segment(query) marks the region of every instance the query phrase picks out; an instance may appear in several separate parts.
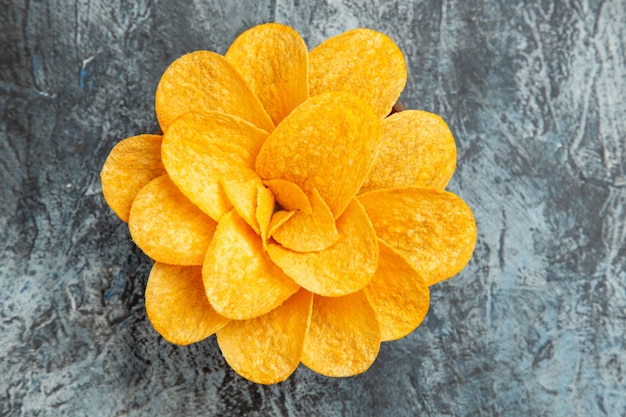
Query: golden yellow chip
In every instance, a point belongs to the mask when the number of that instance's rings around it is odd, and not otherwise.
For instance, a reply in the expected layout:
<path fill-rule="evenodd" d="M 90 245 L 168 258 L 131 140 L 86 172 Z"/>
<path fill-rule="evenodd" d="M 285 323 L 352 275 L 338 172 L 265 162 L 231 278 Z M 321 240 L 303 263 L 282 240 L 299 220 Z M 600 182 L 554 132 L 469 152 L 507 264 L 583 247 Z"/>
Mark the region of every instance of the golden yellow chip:
<path fill-rule="evenodd" d="M 294 213 L 287 218 L 284 218 L 288 215 L 279 215 L 280 225 L 276 222 L 272 221 L 270 228 L 272 229 L 271 236 L 284 247 L 295 251 L 302 252 L 319 251 L 327 248 L 334 244 L 339 238 L 335 220 L 329 208 L 324 202 L 316 189 L 312 189 L 311 202 L 312 206 L 310 216 L 301 211 L 292 211 L 287 213 Z M 275 217 L 280 213 L 285 213 L 284 211 L 279 211 L 273 216 Z"/>
<path fill-rule="evenodd" d="M 305 338 L 303 354 L 301 359 L 303 364 L 314 371 L 327 376 L 338 377 L 353 376 L 366 371 L 377 357 L 381 341 L 380 332 L 374 311 L 369 304 L 362 291 L 341 297 L 324 297 L 316 295 L 313 302 L 313 309 L 309 329 Z"/>
<path fill-rule="evenodd" d="M 379 248 L 380 252 L 378 267 L 375 275 L 371 282 L 363 290 L 371 306 L 375 312 L 381 331 L 382 341 L 396 340 L 409 334 L 421 324 L 428 311 L 430 300 L 429 289 L 425 281 L 411 266 L 404 257 L 394 250 L 383 241 L 379 239 Z"/>
<path fill-rule="evenodd" d="M 443 190 L 452 176 L 456 167 L 456 147 L 452 133 L 442 118 L 437 115 L 423 111 L 413 110 L 406 110 L 392 115 L 382 121 L 382 135 L 383 139 L 374 166 L 359 193 L 379 189 L 412 186 L 424 188 Z"/>
<path fill-rule="evenodd" d="M 282 211 L 278 211 L 272 215 L 271 220 L 269 226 L 267 237 L 268 239 L 273 236 L 274 233 L 288 220 L 297 212 L 293 211 L 286 211 L 280 210 Z"/>
<path fill-rule="evenodd" d="M 317 189 L 337 220 L 349 202 L 357 193 L 373 165 L 380 141 L 380 122 L 370 106 L 362 100 L 351 94 L 339 92 L 331 92 L 311 98 L 297 108 L 269 135 L 257 157 L 256 170 L 263 180 L 281 179 L 296 183 L 311 200 L 313 189 Z"/>
<path fill-rule="evenodd" d="M 263 182 L 273 193 L 277 201 L 285 211 L 298 211 L 306 215 L 310 215 L 312 211 L 311 204 L 308 197 L 300 187 L 292 182 L 280 179 L 264 180 Z"/>
<path fill-rule="evenodd" d="M 337 242 L 325 250 L 314 252 L 295 252 L 277 244 L 268 244 L 267 250 L 271 259 L 288 275 L 301 286 L 317 294 L 334 297 L 356 292 L 365 287 L 372 279 L 376 270 L 378 261 L 378 248 L 376 234 L 361 204 L 355 199 L 348 206 L 341 217 L 337 221 L 337 227 L 340 238 Z"/>
<path fill-rule="evenodd" d="M 269 189 L 262 185 L 257 187 L 257 196 L 256 219 L 259 226 L 261 237 L 264 247 L 269 236 L 270 223 L 274 212 L 275 202 L 274 194 Z"/>
<path fill-rule="evenodd" d="M 203 211 L 217 221 L 232 208 L 220 184 L 232 181 L 244 182 L 258 177 L 254 170 L 254 161 L 267 133 L 241 119 L 221 113 L 212 112 L 205 114 L 188 113 L 176 120 L 165 134 L 162 147 L 163 162 L 170 177 L 182 192 Z"/>
<path fill-rule="evenodd" d="M 293 295 L 280 306 L 265 315 L 253 319 L 240 321 L 232 321 L 226 326 L 217 332 L 217 340 L 223 355 L 227 362 L 238 374 L 255 383 L 270 384 L 280 382 L 288 378 L 295 370 L 300 362 L 311 310 L 313 295 L 302 289 Z"/>
<path fill-rule="evenodd" d="M 211 335 L 228 323 L 229 319 L 223 317 L 216 313 L 207 300 L 202 282 L 201 267 L 197 266 L 187 267 L 162 264 L 157 262 L 153 266 L 148 281 L 145 296 L 146 311 L 149 319 L 156 331 L 168 341 L 175 344 L 185 345 L 197 342 Z"/>
<path fill-rule="evenodd" d="M 100 174 L 104 198 L 113 211 L 125 222 L 127 222 L 131 206 L 138 192 L 152 180 L 165 174 L 165 169 L 161 160 L 161 150 L 162 136 L 145 134 L 128 138 L 118 143 L 113 149 L 107 158 Z"/>
<path fill-rule="evenodd" d="M 272 131 L 274 127 L 273 123 L 260 102 L 236 70 L 221 55 L 207 51 L 197 51 L 185 55 L 174 61 L 166 70 L 159 82 L 156 92 L 156 108 L 157 118 L 163 132 L 167 132 L 171 124 L 179 117 L 189 112 L 198 113 L 213 111 L 224 113 L 239 117 L 268 132 Z"/>
<path fill-rule="evenodd" d="M 476 241 L 476 224 L 471 210 L 464 201 L 452 193 L 408 187 L 408 188 L 373 191 L 360 195 L 358 198 L 364 206 L 379 237 L 402 254 L 426 281 L 429 286 L 455 275 L 465 266 L 471 257 Z"/>
<path fill-rule="evenodd" d="M 203 279 L 207 296 L 211 304 L 219 314 L 232 319 L 243 320 L 260 316 L 274 309 L 299 289 L 298 285 L 270 260 L 263 248 L 262 240 L 234 210 L 221 217 L 212 242 L 206 254 L 203 266 Z"/>
<path fill-rule="evenodd" d="M 244 32 L 233 42 L 225 56 L 226 60 L 239 72 L 257 96 L 276 125 L 297 106 L 308 98 L 308 51 L 304 42 L 298 33 L 287 26 L 275 23 L 269 23 L 256 26 Z"/>
<path fill-rule="evenodd" d="M 407 75 L 406 64 L 402 52 L 389 37 L 373 30 L 360 28 L 350 31 L 326 40 L 309 53 L 310 66 L 309 73 L 310 97 L 329 91 L 346 91 L 357 95 L 369 103 L 380 118 L 387 116 L 398 99 L 406 83 Z"/>
<path fill-rule="evenodd" d="M 223 185 L 225 193 L 230 202 L 239 216 L 243 218 L 246 222 L 256 233 L 260 235 L 260 231 L 258 222 L 256 216 L 258 193 L 258 187 L 263 186 L 260 178 L 256 177 L 245 182 L 234 180 L 224 182 Z"/>
<path fill-rule="evenodd" d="M 216 228 L 216 222 L 201 211 L 182 194 L 166 175 L 152 181 L 142 189 L 134 200 L 129 217 L 129 229 L 134 242 L 150 257 L 158 262 L 177 265 L 201 265 L 206 252 Z"/>

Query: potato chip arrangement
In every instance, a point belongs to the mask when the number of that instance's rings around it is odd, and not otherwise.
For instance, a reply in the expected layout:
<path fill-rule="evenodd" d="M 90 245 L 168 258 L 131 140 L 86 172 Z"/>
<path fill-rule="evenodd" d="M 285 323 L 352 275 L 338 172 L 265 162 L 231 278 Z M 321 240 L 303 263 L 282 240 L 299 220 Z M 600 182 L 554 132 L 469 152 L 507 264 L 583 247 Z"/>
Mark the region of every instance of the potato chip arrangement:
<path fill-rule="evenodd" d="M 476 240 L 476 225 L 470 208 L 457 196 L 444 190 L 456 167 L 456 146 L 450 130 L 439 116 L 423 111 L 409 110 L 389 115 L 407 80 L 406 64 L 402 53 L 389 37 L 370 29 L 356 29 L 330 39 L 309 52 L 300 35 L 288 26 L 272 23 L 253 27 L 239 36 L 224 56 L 208 51 L 192 52 L 174 61 L 163 74 L 156 91 L 156 113 L 163 135 L 135 135 L 116 144 L 100 173 L 106 202 L 128 226 L 133 240 L 155 262 L 149 277 L 145 297 L 147 315 L 156 330 L 171 343 L 185 345 L 202 340 L 215 333 L 225 359 L 238 374 L 254 382 L 268 384 L 285 380 L 301 363 L 320 374 L 337 377 L 356 375 L 368 369 L 376 358 L 381 342 L 402 338 L 419 326 L 429 309 L 429 286 L 455 275 L 469 262 Z"/>

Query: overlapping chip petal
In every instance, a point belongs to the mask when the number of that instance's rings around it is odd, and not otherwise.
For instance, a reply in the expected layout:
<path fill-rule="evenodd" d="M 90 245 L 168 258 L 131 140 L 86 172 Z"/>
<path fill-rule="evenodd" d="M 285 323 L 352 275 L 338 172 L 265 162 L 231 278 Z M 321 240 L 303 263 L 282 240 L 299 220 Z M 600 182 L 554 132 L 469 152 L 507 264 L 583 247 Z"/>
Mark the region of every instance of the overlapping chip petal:
<path fill-rule="evenodd" d="M 220 315 L 214 310 L 205 296 L 202 283 L 201 266 L 188 267 L 164 264 L 156 262 L 153 267 L 149 277 L 145 295 L 145 300 L 147 315 L 156 330 L 167 340 L 174 344 L 185 345 L 197 342 L 206 338 L 227 324 L 230 320 Z"/>
<path fill-rule="evenodd" d="M 217 223 L 205 214 L 186 198 L 172 182 L 168 176 L 164 175 L 152 181 L 143 188 L 136 197 L 131 208 L 129 219 L 129 229 L 132 237 L 136 244 L 142 248 L 145 253 L 157 262 L 179 265 L 202 265 L 205 254 L 213 237 Z"/>
<path fill-rule="evenodd" d="M 263 248 L 261 239 L 237 213 L 232 211 L 222 217 L 204 260 L 202 274 L 207 297 L 214 308 L 223 316 L 239 320 L 257 317 L 272 310 L 298 290 L 298 285 L 286 275 L 277 265 L 272 262 Z"/>
<path fill-rule="evenodd" d="M 406 83 L 407 76 L 406 63 L 402 52 L 388 36 L 370 29 L 359 28 L 347 32 L 327 40 L 311 51 L 309 55 L 310 65 L 309 71 L 310 83 L 310 92 L 311 96 L 330 91 L 345 91 L 358 96 L 369 103 L 380 118 L 387 116 L 398 99 Z"/>
<path fill-rule="evenodd" d="M 392 247 L 405 256 L 410 263 L 426 280 L 427 284 L 431 285 L 454 276 L 467 264 L 474 250 L 477 230 L 471 209 L 461 198 L 449 192 L 408 187 L 403 188 L 372 191 L 359 196 L 359 200 L 364 206 L 378 236 Z"/>
<path fill-rule="evenodd" d="M 305 336 L 308 329 L 312 308 L 313 294 L 301 288 L 298 293 L 294 294 L 280 306 L 266 314 L 250 320 L 234 320 L 217 332 L 218 343 L 226 360 L 239 374 L 252 381 L 264 384 L 270 384 L 282 381 L 292 374 L 300 362 L 303 349 Z"/>
<path fill-rule="evenodd" d="M 372 280 L 378 263 L 378 248 L 376 235 L 370 221 L 361 204 L 356 200 L 352 200 L 348 207 L 337 221 L 338 241 L 330 247 L 320 251 L 298 252 L 288 249 L 279 244 L 270 244 L 267 249 L 271 260 L 290 276 L 297 283 L 308 290 L 320 295 L 329 296 L 338 296 L 350 294 L 360 290 Z"/>
<path fill-rule="evenodd" d="M 367 370 L 376 358 L 381 342 L 402 338 L 419 326 L 428 311 L 430 300 L 429 286 L 459 272 L 470 259 L 476 239 L 476 226 L 471 210 L 460 198 L 444 190 L 456 167 L 456 147 L 450 130 L 440 117 L 424 111 L 404 111 L 387 117 L 406 83 L 406 65 L 401 51 L 389 37 L 370 29 L 357 29 L 330 39 L 309 52 L 303 40 L 292 28 L 270 22 L 241 33 L 224 57 L 209 51 L 192 52 L 174 61 L 165 72 L 156 90 L 156 113 L 163 135 L 136 135 L 117 144 L 104 164 L 101 175 L 104 198 L 118 216 L 128 223 L 133 240 L 155 262 L 146 289 L 146 312 L 155 329 L 169 342 L 183 344 L 195 343 L 215 333 L 225 359 L 236 372 L 255 383 L 269 384 L 286 380 L 301 362 L 318 373 L 335 377 L 355 375 Z"/>
<path fill-rule="evenodd" d="M 269 23 L 254 27 L 240 35 L 233 43 L 227 52 L 225 57 L 244 79 L 261 102 L 276 126 L 295 108 L 308 98 L 308 53 L 306 45 L 298 33 L 290 27 L 275 23 Z"/>
<path fill-rule="evenodd" d="M 258 154 L 255 165 L 257 173 L 265 180 L 281 179 L 295 183 L 310 197 L 315 188 L 333 213 L 335 219 L 339 217 L 350 201 L 356 194 L 365 180 L 374 163 L 381 140 L 380 131 L 380 122 L 370 106 L 366 102 L 351 94 L 343 92 L 328 92 L 313 97 L 294 110 L 267 138 Z"/>
<path fill-rule="evenodd" d="M 104 198 L 112 209 L 123 221 L 127 222 L 132 204 L 139 191 L 152 180 L 165 174 L 166 172 L 161 159 L 161 150 L 162 136 L 145 134 L 125 139 L 118 143 L 113 149 L 106 160 L 101 172 L 101 180 Z"/>

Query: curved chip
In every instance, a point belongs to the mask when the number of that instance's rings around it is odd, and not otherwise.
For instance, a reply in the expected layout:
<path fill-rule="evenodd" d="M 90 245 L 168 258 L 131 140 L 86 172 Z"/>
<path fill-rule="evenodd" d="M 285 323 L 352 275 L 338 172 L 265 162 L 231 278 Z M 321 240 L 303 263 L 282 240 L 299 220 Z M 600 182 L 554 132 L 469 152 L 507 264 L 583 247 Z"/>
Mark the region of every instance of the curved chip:
<path fill-rule="evenodd" d="M 263 182 L 273 193 L 276 199 L 283 209 L 287 211 L 291 211 L 293 210 L 302 212 L 302 214 L 309 215 L 312 213 L 312 208 L 308 197 L 300 187 L 292 182 L 281 179 L 264 180 Z"/>
<path fill-rule="evenodd" d="M 223 355 L 229 365 L 240 375 L 253 382 L 263 384 L 273 384 L 287 379 L 295 370 L 300 362 L 305 336 L 310 318 L 313 295 L 302 289 L 287 300 L 283 304 L 265 315 L 253 319 L 240 321 L 232 321 L 226 326 L 217 332 L 217 340 Z"/>
<path fill-rule="evenodd" d="M 383 139 L 373 168 L 363 186 L 359 192 L 388 188 L 396 188 L 410 186 L 432 189 L 443 190 L 451 178 L 456 168 L 456 147 L 454 139 L 447 125 L 440 116 L 428 112 L 416 110 L 406 110 L 389 116 L 381 122 Z"/>
<path fill-rule="evenodd" d="M 338 377 L 353 376 L 366 371 L 377 357 L 381 340 L 380 332 L 374 311 L 369 304 L 362 291 L 341 297 L 324 297 L 315 295 L 311 320 L 304 344 L 302 363 L 314 371 L 327 376 Z"/>
<path fill-rule="evenodd" d="M 211 304 L 219 314 L 232 319 L 243 320 L 260 316 L 274 309 L 299 289 L 299 286 L 271 261 L 264 249 L 261 239 L 236 212 L 232 211 L 222 217 L 219 223 L 212 242 L 206 254 L 204 261 L 202 275 L 207 296 Z"/>
<path fill-rule="evenodd" d="M 259 185 L 257 191 L 257 196 L 256 219 L 260 229 L 260 235 L 264 246 L 270 235 L 269 234 L 270 224 L 275 206 L 275 199 L 273 193 L 267 188 L 262 185 Z"/>
<path fill-rule="evenodd" d="M 317 294 L 334 297 L 353 293 L 362 289 L 371 281 L 377 268 L 378 260 L 378 248 L 376 235 L 371 223 L 361 204 L 357 200 L 353 200 L 337 221 L 337 227 L 340 239 L 330 247 L 322 251 L 305 253 L 292 251 L 276 244 L 269 244 L 267 249 L 270 257 L 279 267 L 297 283 L 308 290 Z"/>
<path fill-rule="evenodd" d="M 468 262 L 475 248 L 477 230 L 472 211 L 462 199 L 452 193 L 408 187 L 404 188 L 373 191 L 361 195 L 357 198 L 364 206 L 378 236 L 392 247 L 403 254 L 420 275 L 424 277 L 429 286 L 456 275 Z"/>
<path fill-rule="evenodd" d="M 217 223 L 201 211 L 183 195 L 171 181 L 168 176 L 164 175 L 152 181 L 142 189 L 134 200 L 129 217 L 129 228 L 133 241 L 150 257 L 158 262 L 177 265 L 201 265 L 205 254 L 216 228 Z"/>
<path fill-rule="evenodd" d="M 263 187 L 260 178 L 256 177 L 246 181 L 240 181 L 234 180 L 224 182 L 223 186 L 225 194 L 239 216 L 243 218 L 250 227 L 260 236 L 260 228 L 256 216 L 258 193 L 258 186 Z"/>
<path fill-rule="evenodd" d="M 309 53 L 309 84 L 311 97 L 329 91 L 346 91 L 358 95 L 372 106 L 379 117 L 383 118 L 387 116 L 398 99 L 406 83 L 407 77 L 406 63 L 402 52 L 388 36 L 370 29 L 359 28 L 349 31 L 325 41 Z"/>
<path fill-rule="evenodd" d="M 380 122 L 370 106 L 362 100 L 351 94 L 340 92 L 331 92 L 312 97 L 293 111 L 268 137 L 257 156 L 256 170 L 263 180 L 281 179 L 295 183 L 312 199 L 312 189 L 317 189 L 337 220 L 349 202 L 357 193 L 373 165 L 380 141 Z"/>
<path fill-rule="evenodd" d="M 276 126 L 296 107 L 308 98 L 308 51 L 306 45 L 300 35 L 290 27 L 276 23 L 268 23 L 256 26 L 242 33 L 231 45 L 225 56 L 226 60 L 239 72 L 260 100 Z"/>
<path fill-rule="evenodd" d="M 200 341 L 211 335 L 228 323 L 229 319 L 223 317 L 216 313 L 206 298 L 202 282 L 201 267 L 197 266 L 187 267 L 162 264 L 157 262 L 153 266 L 148 281 L 145 296 L 145 302 L 147 315 L 155 330 L 169 342 L 180 345 L 186 345 Z"/>
<path fill-rule="evenodd" d="M 382 341 L 396 340 L 409 334 L 421 324 L 428 311 L 430 300 L 429 289 L 425 281 L 411 266 L 404 257 L 395 251 L 383 241 L 379 239 L 379 248 L 380 252 L 378 266 L 374 278 L 363 290 L 371 306 L 375 312 L 381 331 Z"/>
<path fill-rule="evenodd" d="M 100 174 L 104 198 L 113 211 L 119 216 L 122 221 L 127 222 L 131 206 L 138 192 L 152 180 L 165 174 L 166 172 L 161 160 L 161 150 L 162 136 L 145 134 L 128 138 L 117 143 L 107 158 Z"/>
<path fill-rule="evenodd" d="M 163 163 L 171 179 L 186 196 L 203 211 L 217 221 L 233 207 L 224 194 L 221 184 L 230 181 L 244 182 L 258 177 L 254 170 L 254 161 L 267 133 L 239 118 L 220 113 L 213 112 L 205 114 L 188 113 L 176 120 L 165 134 L 162 146 Z"/>
<path fill-rule="evenodd" d="M 270 235 L 284 247 L 299 252 L 307 252 L 324 250 L 334 244 L 339 238 L 336 223 L 332 213 L 328 207 L 324 202 L 316 189 L 313 189 L 311 197 L 311 214 L 307 215 L 304 211 L 292 211 L 288 212 L 280 211 L 273 215 L 283 223 L 279 225 L 273 220 L 270 227 L 273 231 Z M 286 219 L 277 217 L 277 213 L 294 213 Z"/>
<path fill-rule="evenodd" d="M 213 111 L 224 113 L 239 117 L 268 132 L 272 131 L 274 127 L 273 123 L 260 102 L 237 71 L 221 55 L 208 51 L 197 51 L 182 56 L 176 60 L 166 69 L 159 82 L 156 92 L 156 112 L 159 123 L 163 132 L 167 132 L 171 124 L 179 117 L 189 112 L 198 113 Z"/>
<path fill-rule="evenodd" d="M 296 213 L 295 211 L 285 211 L 281 210 L 273 213 L 269 226 L 267 238 L 269 239 L 280 227 Z"/>

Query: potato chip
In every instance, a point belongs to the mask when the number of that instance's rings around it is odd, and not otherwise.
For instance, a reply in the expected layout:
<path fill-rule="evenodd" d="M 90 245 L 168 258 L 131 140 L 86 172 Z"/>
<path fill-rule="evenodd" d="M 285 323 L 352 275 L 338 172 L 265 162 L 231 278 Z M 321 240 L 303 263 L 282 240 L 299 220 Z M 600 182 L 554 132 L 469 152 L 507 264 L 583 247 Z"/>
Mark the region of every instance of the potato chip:
<path fill-rule="evenodd" d="M 256 170 L 263 180 L 280 179 L 290 181 L 302 188 L 311 200 L 312 190 L 317 189 L 337 220 L 351 199 L 355 196 L 373 165 L 380 141 L 380 122 L 369 105 L 352 94 L 340 92 L 332 92 L 319 95 L 308 100 L 297 108 L 269 135 L 257 157 Z"/>
<path fill-rule="evenodd" d="M 273 236 L 274 233 L 288 220 L 297 212 L 293 211 L 285 211 L 281 210 L 276 212 L 272 215 L 268 231 L 267 239 Z"/>
<path fill-rule="evenodd" d="M 248 320 L 238 321 L 232 321 L 226 326 L 217 332 L 217 340 L 223 355 L 227 362 L 238 374 L 251 381 L 263 384 L 271 384 L 283 381 L 294 372 L 298 365 L 302 354 L 304 339 L 308 326 L 311 310 L 313 295 L 302 289 L 293 295 L 280 306 L 265 315 Z"/>
<path fill-rule="evenodd" d="M 268 132 L 272 131 L 274 127 L 273 123 L 260 102 L 237 71 L 221 55 L 208 51 L 197 51 L 185 55 L 174 61 L 166 70 L 159 82 L 156 92 L 156 112 L 159 123 L 163 132 L 167 132 L 171 124 L 179 117 L 189 112 L 198 113 L 213 111 L 224 113 L 239 117 Z"/>
<path fill-rule="evenodd" d="M 378 266 L 374 278 L 363 290 L 371 306 L 375 312 L 380 328 L 382 341 L 396 340 L 409 334 L 419 326 L 428 312 L 430 297 L 429 289 L 424 279 L 411 266 L 406 259 L 383 241 L 379 239 L 379 248 L 380 252 Z"/>
<path fill-rule="evenodd" d="M 353 376 L 366 371 L 377 357 L 381 340 L 377 319 L 363 292 L 359 292 L 341 297 L 324 297 L 316 295 L 314 299 L 311 320 L 305 339 L 303 353 L 301 361 L 306 366 L 316 372 L 327 376 L 338 377 Z"/>
<path fill-rule="evenodd" d="M 423 111 L 413 110 L 407 110 L 392 115 L 382 121 L 382 135 L 383 139 L 373 168 L 359 193 L 373 190 L 387 188 L 396 188 L 410 186 L 433 189 L 443 190 L 452 176 L 456 167 L 456 147 L 453 136 L 443 119 L 437 115 Z"/>
<path fill-rule="evenodd" d="M 262 185 L 259 185 L 257 191 L 257 198 L 256 219 L 259 226 L 261 237 L 264 247 L 269 236 L 270 223 L 274 212 L 275 200 L 273 193 L 269 189 Z"/>
<path fill-rule="evenodd" d="M 371 105 L 380 118 L 386 117 L 399 97 L 406 83 L 407 75 L 406 63 L 402 52 L 389 37 L 373 30 L 360 28 L 350 31 L 334 37 L 327 40 L 311 51 L 309 55 L 309 84 L 311 97 L 329 91 L 346 91 L 357 95 Z"/>
<path fill-rule="evenodd" d="M 302 252 L 318 251 L 326 249 L 335 243 L 339 238 L 335 220 L 329 208 L 324 202 L 316 189 L 313 189 L 311 201 L 312 206 L 310 215 L 305 214 L 303 211 L 294 211 L 290 218 L 284 220 L 280 227 L 273 221 L 270 227 L 272 230 L 271 236 L 284 247 L 295 251 Z"/>
<path fill-rule="evenodd" d="M 296 107 L 308 98 L 308 51 L 306 45 L 298 33 L 287 26 L 275 23 L 269 23 L 256 26 L 244 32 L 233 42 L 225 56 L 226 60 L 239 72 L 260 100 L 276 126 Z"/>
<path fill-rule="evenodd" d="M 242 320 L 260 316 L 274 309 L 299 289 L 298 285 L 270 260 L 263 248 L 261 239 L 234 210 L 221 217 L 212 242 L 206 254 L 203 266 L 203 279 L 207 296 L 211 304 L 219 314 L 232 319 Z"/>
<path fill-rule="evenodd" d="M 162 136 L 145 134 L 128 138 L 118 143 L 113 149 L 107 158 L 100 174 L 104 198 L 113 211 L 119 216 L 122 221 L 127 222 L 131 206 L 138 192 L 152 180 L 165 174 L 165 169 L 161 160 L 161 148 Z"/>
<path fill-rule="evenodd" d="M 378 261 L 378 250 L 376 234 L 366 213 L 361 204 L 357 200 L 353 200 L 337 221 L 337 227 L 340 239 L 330 247 L 322 251 L 301 253 L 293 251 L 276 244 L 269 244 L 267 249 L 270 257 L 282 270 L 301 286 L 314 293 L 326 296 L 341 296 L 358 291 L 366 286 L 372 279 L 376 270 Z"/>
<path fill-rule="evenodd" d="M 452 193 L 408 187 L 404 188 L 373 191 L 361 195 L 357 198 L 364 206 L 378 236 L 396 250 L 400 252 L 426 281 L 429 286 L 455 275 L 465 266 L 471 257 L 476 241 L 476 224 L 471 210 L 464 201 Z"/>
<path fill-rule="evenodd" d="M 180 345 L 186 345 L 200 341 L 211 335 L 228 323 L 229 319 L 223 317 L 216 313 L 207 300 L 202 282 L 201 267 L 197 266 L 188 267 L 168 265 L 156 262 L 152 268 L 148 281 L 145 296 L 146 311 L 149 319 L 156 331 L 169 342 Z"/>
<path fill-rule="evenodd" d="M 164 175 L 152 181 L 142 189 L 134 200 L 129 217 L 129 229 L 133 240 L 147 255 L 158 262 L 179 265 L 201 265 L 216 228 L 217 223 L 201 211 L 183 195 L 171 181 L 168 176 Z"/>
<path fill-rule="evenodd" d="M 221 113 L 212 112 L 205 114 L 188 113 L 176 120 L 165 134 L 162 147 L 163 162 L 170 177 L 183 193 L 203 211 L 217 221 L 232 208 L 220 183 L 231 181 L 243 182 L 258 177 L 254 170 L 254 161 L 267 133 L 241 119 Z"/>
<path fill-rule="evenodd" d="M 258 186 L 263 186 L 260 178 L 256 177 L 244 182 L 235 180 L 224 182 L 223 187 L 226 195 L 232 205 L 239 216 L 243 218 L 246 222 L 255 232 L 260 235 L 259 225 L 256 217 Z"/>
<path fill-rule="evenodd" d="M 312 208 L 308 197 L 300 187 L 292 182 L 280 179 L 264 180 L 263 182 L 273 193 L 277 201 L 285 211 L 293 211 L 291 210 L 302 212 L 302 214 L 309 215 L 312 213 Z"/>

